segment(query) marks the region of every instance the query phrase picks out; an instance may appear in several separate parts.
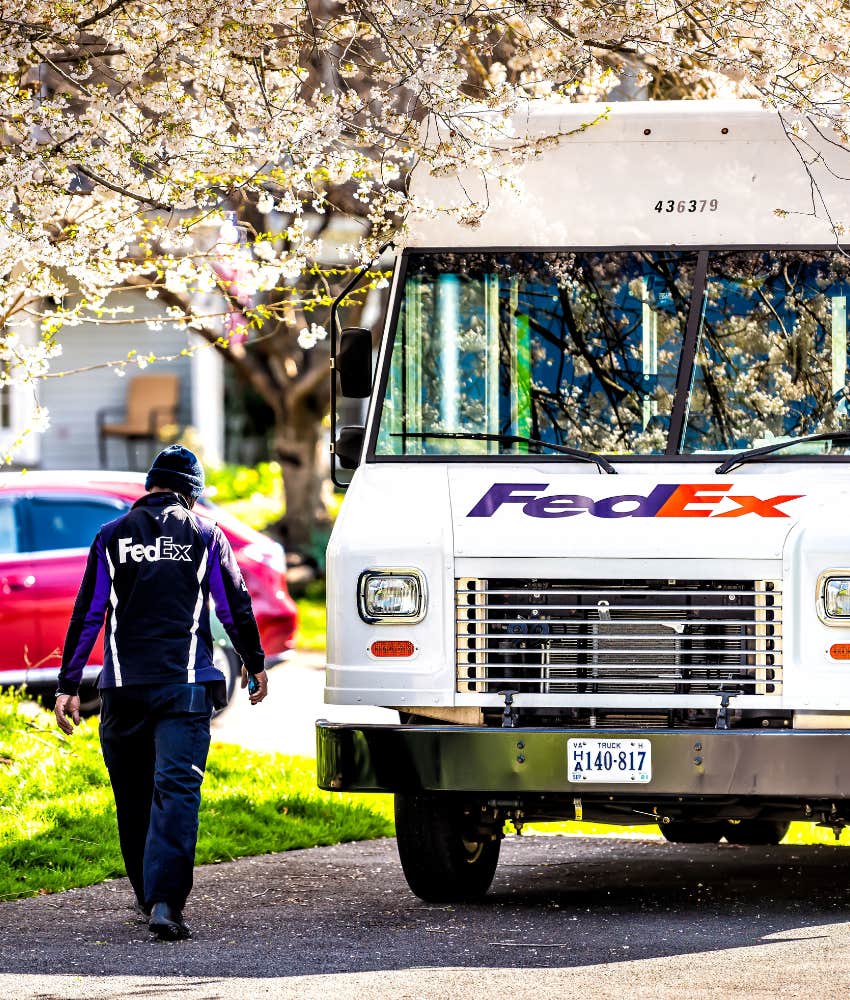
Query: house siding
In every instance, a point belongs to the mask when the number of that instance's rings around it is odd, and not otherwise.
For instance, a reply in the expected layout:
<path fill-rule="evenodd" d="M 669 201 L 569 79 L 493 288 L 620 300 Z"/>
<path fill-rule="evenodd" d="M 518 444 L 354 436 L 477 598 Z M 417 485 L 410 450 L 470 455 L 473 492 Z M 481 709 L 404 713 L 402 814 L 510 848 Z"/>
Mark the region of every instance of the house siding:
<path fill-rule="evenodd" d="M 116 369 L 100 368 L 60 378 L 48 378 L 39 387 L 39 401 L 49 409 L 51 425 L 41 438 L 40 467 L 47 469 L 99 468 L 96 412 L 103 407 L 125 407 L 128 380 L 143 373 L 134 366 L 127 366 L 125 377 L 116 376 Z M 151 331 L 143 324 L 104 326 L 84 324 L 61 331 L 63 354 L 53 364 L 53 371 L 67 371 L 124 359 L 132 349 L 143 355 L 177 355 L 194 340 L 191 334 L 168 325 L 159 331 Z M 192 420 L 192 366 L 190 357 L 184 355 L 171 362 L 161 362 L 150 366 L 145 372 L 174 372 L 180 379 L 179 425 L 185 426 Z M 129 469 L 127 449 L 124 439 L 112 439 L 107 442 L 107 467 L 114 469 Z M 158 315 L 158 303 L 133 295 L 134 317 Z M 142 468 L 149 464 L 152 447 L 144 442 L 135 446 L 135 467 Z"/>

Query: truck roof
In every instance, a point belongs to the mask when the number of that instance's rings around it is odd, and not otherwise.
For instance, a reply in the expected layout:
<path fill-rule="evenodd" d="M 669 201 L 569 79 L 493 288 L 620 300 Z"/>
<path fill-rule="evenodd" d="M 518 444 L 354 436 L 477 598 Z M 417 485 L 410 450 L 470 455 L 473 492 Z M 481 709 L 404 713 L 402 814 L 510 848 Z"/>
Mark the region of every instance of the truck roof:
<path fill-rule="evenodd" d="M 427 210 L 412 214 L 409 246 L 425 248 L 573 248 L 828 245 L 836 243 L 834 224 L 850 226 L 850 150 L 832 134 L 820 133 L 809 122 L 801 138 L 788 133 L 794 119 L 762 107 L 758 101 L 587 102 L 529 101 L 512 119 L 512 135 L 499 134 L 489 148 L 505 164 L 519 145 L 549 135 L 561 136 L 533 157 L 506 169 L 511 182 L 500 181 L 494 172 L 472 166 L 448 175 L 430 174 L 424 162 L 413 170 L 410 192 Z M 441 134 L 433 118 L 423 125 L 432 144 Z M 491 112 L 470 110 L 469 119 L 494 119 Z M 470 159 L 478 144 L 470 132 Z"/>

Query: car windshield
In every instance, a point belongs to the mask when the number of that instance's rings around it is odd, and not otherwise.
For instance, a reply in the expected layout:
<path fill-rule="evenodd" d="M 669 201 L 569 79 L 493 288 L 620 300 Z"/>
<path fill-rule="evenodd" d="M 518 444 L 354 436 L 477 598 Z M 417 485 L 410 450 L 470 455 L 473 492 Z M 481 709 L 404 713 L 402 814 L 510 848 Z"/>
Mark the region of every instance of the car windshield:
<path fill-rule="evenodd" d="M 848 265 L 841 253 L 828 251 L 722 252 L 672 251 L 596 251 L 545 253 L 416 252 L 407 257 L 375 449 L 378 456 L 469 455 L 517 455 L 551 452 L 546 443 L 614 456 L 736 451 L 788 437 L 850 427 L 846 414 Z"/>

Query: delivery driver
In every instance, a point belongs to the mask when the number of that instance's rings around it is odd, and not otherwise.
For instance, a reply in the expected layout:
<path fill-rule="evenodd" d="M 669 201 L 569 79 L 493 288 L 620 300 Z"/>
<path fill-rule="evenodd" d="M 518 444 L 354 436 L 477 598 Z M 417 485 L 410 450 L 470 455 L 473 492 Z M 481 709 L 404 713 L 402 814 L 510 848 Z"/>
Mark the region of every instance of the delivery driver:
<path fill-rule="evenodd" d="M 100 683 L 102 701 L 100 739 L 115 798 L 120 842 L 124 863 L 140 907 L 149 917 L 149 927 L 160 939 L 180 939 L 191 935 L 181 913 L 192 886 L 200 796 L 209 745 L 211 710 L 226 700 L 224 675 L 213 665 L 209 599 L 212 595 L 218 616 L 243 661 L 242 687 L 248 685 L 251 704 L 260 703 L 268 694 L 264 658 L 251 601 L 228 542 L 218 527 L 191 512 L 204 487 L 204 472 L 193 452 L 174 444 L 156 456 L 145 483 L 148 492 L 125 515 L 104 525 L 94 540 L 67 633 L 54 712 L 61 730 L 70 735 L 80 720 L 77 686 L 106 614 L 103 668 Z"/>

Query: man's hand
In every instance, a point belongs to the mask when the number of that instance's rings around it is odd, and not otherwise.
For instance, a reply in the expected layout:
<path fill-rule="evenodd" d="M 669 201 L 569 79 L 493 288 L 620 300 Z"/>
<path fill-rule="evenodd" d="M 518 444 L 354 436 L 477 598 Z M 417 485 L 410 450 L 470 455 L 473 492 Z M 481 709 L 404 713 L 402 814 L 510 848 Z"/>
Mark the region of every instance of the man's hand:
<path fill-rule="evenodd" d="M 266 698 L 268 691 L 268 685 L 267 672 L 264 670 L 254 675 L 258 683 L 258 688 L 253 694 L 249 694 L 249 699 L 252 705 L 256 705 Z M 248 684 L 248 679 L 249 675 L 247 670 L 243 665 L 242 672 L 241 688 L 246 688 Z"/>
<path fill-rule="evenodd" d="M 59 727 L 66 735 L 72 735 L 74 726 L 79 726 L 81 721 L 80 712 L 80 700 L 78 695 L 58 694 L 55 701 L 54 713 Z M 72 727 L 71 720 L 74 722 Z"/>

